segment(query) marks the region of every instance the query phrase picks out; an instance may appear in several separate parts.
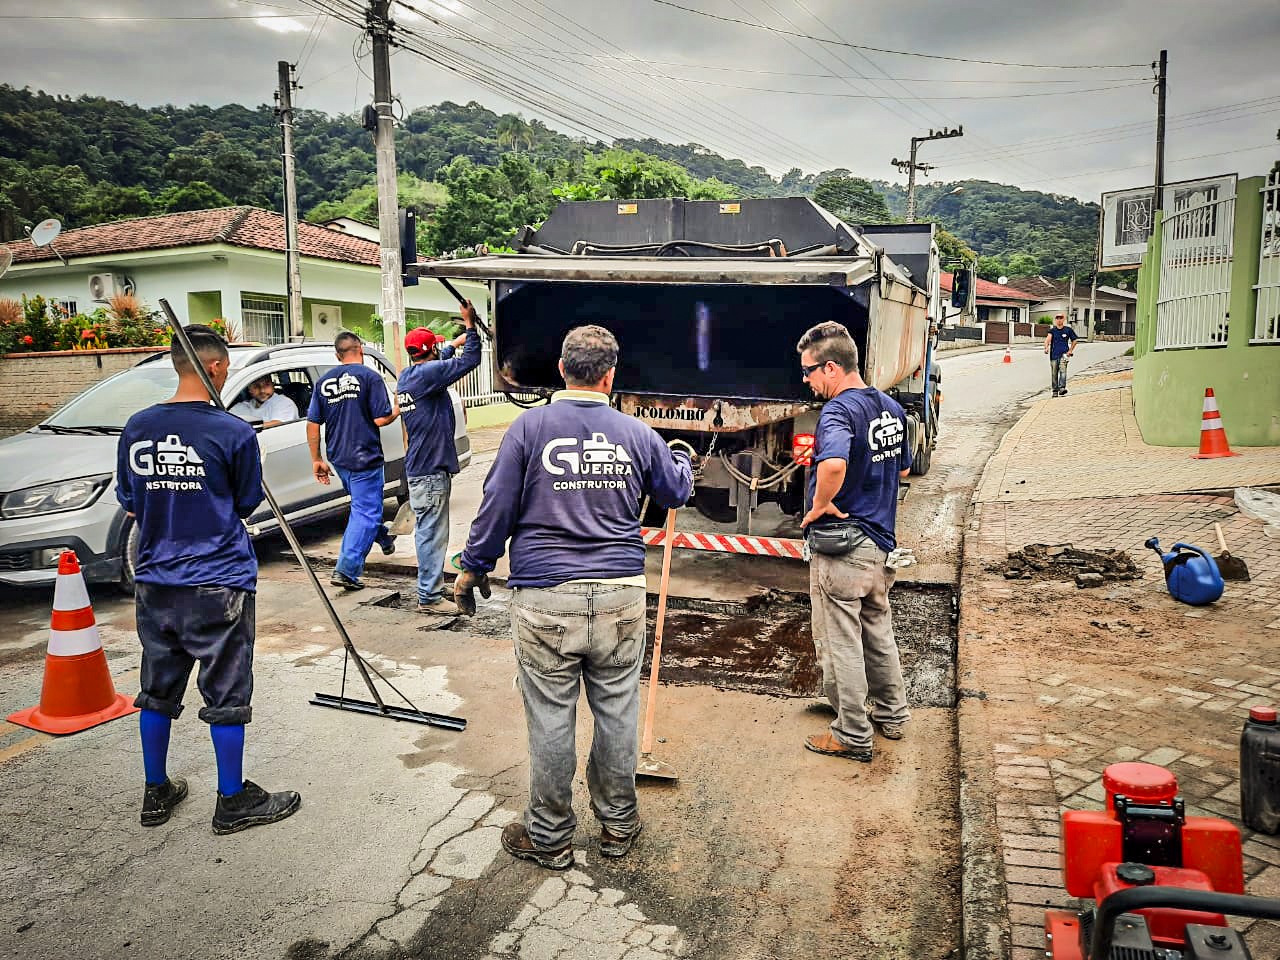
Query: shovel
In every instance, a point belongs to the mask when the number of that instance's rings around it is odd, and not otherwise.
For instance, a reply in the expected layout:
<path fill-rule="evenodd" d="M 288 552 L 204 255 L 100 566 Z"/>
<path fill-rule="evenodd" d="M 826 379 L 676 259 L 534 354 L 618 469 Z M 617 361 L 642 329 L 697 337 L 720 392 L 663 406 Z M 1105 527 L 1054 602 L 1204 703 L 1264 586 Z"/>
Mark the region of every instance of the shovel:
<path fill-rule="evenodd" d="M 662 641 L 668 594 L 669 577 L 675 531 L 676 509 L 669 509 L 666 517 L 663 560 L 646 708 L 640 756 L 636 771 L 637 779 L 646 778 L 665 781 L 678 781 L 679 774 L 668 764 L 652 757 L 654 717 L 657 699 Z"/>
<path fill-rule="evenodd" d="M 1214 528 L 1222 553 L 1215 558 L 1220 574 L 1224 580 L 1237 581 L 1250 581 L 1251 578 L 1245 561 L 1232 555 L 1228 550 L 1220 524 L 1215 522 Z"/>
<path fill-rule="evenodd" d="M 399 508 L 395 517 L 388 527 L 391 536 L 405 536 L 414 532 L 416 523 L 416 517 L 410 502 L 406 500 Z"/>

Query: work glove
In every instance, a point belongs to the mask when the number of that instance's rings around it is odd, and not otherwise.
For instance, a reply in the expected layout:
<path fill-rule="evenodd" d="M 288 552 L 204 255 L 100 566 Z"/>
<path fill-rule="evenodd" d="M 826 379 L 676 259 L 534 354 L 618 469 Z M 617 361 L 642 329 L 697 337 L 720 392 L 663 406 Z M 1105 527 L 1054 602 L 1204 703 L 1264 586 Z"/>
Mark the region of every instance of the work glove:
<path fill-rule="evenodd" d="M 464 571 L 455 579 L 454 588 L 454 598 L 460 613 L 466 616 L 474 616 L 477 610 L 477 606 L 473 591 L 478 587 L 483 598 L 488 600 L 491 596 L 491 588 L 488 575 L 484 573 L 479 574 L 469 571 Z"/>

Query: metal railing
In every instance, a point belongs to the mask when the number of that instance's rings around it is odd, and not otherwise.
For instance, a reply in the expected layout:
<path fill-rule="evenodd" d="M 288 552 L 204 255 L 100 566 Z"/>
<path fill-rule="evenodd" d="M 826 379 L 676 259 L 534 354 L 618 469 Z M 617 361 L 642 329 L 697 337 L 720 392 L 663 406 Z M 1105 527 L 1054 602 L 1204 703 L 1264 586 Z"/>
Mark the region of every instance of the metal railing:
<path fill-rule="evenodd" d="M 1155 350 L 1225 346 L 1227 342 L 1235 200 L 1233 196 L 1218 200 L 1209 200 L 1169 214 L 1162 222 L 1159 296 L 1157 306 Z"/>
<path fill-rule="evenodd" d="M 480 365 L 461 380 L 456 383 L 455 387 L 465 407 L 477 407 L 506 401 L 506 394 L 494 390 L 492 366 L 492 343 L 485 341 L 482 346 L 482 353 Z"/>
<path fill-rule="evenodd" d="M 1271 171 L 1261 190 L 1262 198 L 1261 242 L 1258 282 L 1255 286 L 1256 296 L 1255 326 L 1250 342 L 1257 344 L 1280 344 L 1280 164 Z"/>

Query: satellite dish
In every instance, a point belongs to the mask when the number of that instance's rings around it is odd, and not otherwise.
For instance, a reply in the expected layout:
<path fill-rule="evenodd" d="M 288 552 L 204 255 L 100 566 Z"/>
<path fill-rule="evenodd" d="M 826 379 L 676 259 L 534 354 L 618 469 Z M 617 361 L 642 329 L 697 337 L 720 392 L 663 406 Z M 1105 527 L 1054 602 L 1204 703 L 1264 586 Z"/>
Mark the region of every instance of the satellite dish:
<path fill-rule="evenodd" d="M 1001 285 L 1007 285 L 1009 277 L 1003 275 L 997 278 L 997 283 Z"/>
<path fill-rule="evenodd" d="M 39 247 L 47 246 L 53 242 L 61 232 L 62 226 L 59 220 L 50 218 L 38 223 L 35 228 L 30 231 L 30 238 L 34 246 Z"/>
<path fill-rule="evenodd" d="M 12 263 L 12 252 L 8 246 L 0 247 L 0 277 L 3 277 Z"/>
<path fill-rule="evenodd" d="M 1127 290 L 1129 285 L 1127 281 L 1120 281 L 1118 284 L 1118 289 L 1123 290 Z M 4 270 L 0 270 L 0 274 L 1 276 Z"/>

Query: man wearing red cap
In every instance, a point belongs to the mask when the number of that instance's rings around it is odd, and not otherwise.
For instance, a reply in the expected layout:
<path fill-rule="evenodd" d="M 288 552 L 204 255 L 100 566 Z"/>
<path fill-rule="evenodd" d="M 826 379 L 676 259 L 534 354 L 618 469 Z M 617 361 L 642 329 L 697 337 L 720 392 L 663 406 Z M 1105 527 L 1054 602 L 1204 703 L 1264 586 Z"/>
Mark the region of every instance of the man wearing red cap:
<path fill-rule="evenodd" d="M 442 595 L 443 571 L 449 536 L 449 505 L 452 477 L 460 471 L 454 439 L 456 422 L 448 387 L 475 369 L 481 361 L 480 339 L 475 326 L 476 313 L 469 300 L 461 307 L 461 319 L 466 329 L 460 356 L 452 356 L 452 345 L 442 336 L 424 327 L 409 331 L 403 342 L 412 364 L 401 372 L 397 385 L 397 396 L 407 437 L 406 469 L 411 507 L 415 514 L 415 541 L 418 564 L 418 612 L 425 613 L 456 614 L 456 604 Z"/>

